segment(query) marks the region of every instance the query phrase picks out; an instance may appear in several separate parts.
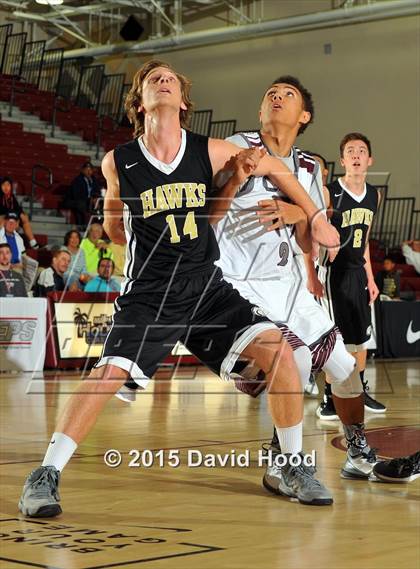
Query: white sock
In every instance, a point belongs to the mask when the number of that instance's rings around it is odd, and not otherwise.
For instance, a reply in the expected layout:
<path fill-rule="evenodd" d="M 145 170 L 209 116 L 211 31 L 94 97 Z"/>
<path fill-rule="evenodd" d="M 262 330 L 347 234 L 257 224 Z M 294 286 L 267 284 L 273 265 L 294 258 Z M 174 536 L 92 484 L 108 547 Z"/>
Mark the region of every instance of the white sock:
<path fill-rule="evenodd" d="M 78 446 L 75 441 L 65 434 L 54 432 L 41 466 L 53 466 L 60 471 L 65 467 Z"/>
<path fill-rule="evenodd" d="M 285 454 L 288 453 L 292 454 L 296 454 L 302 451 L 302 441 L 303 421 L 294 426 L 283 428 L 276 426 L 276 429 L 280 445 L 281 452 Z"/>
<path fill-rule="evenodd" d="M 36 245 L 37 245 L 37 243 L 36 239 L 31 239 L 29 242 L 30 246 L 32 247 Z"/>

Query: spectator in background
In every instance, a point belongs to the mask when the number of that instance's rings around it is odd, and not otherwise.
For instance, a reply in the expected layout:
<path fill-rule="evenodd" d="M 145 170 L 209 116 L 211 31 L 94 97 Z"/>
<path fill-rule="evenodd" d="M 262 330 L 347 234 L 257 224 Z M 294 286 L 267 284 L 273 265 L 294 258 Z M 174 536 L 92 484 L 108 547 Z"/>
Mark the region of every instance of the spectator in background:
<path fill-rule="evenodd" d="M 76 282 L 78 289 L 83 289 L 84 286 L 91 278 L 87 271 L 86 264 L 85 254 L 83 250 L 80 246 L 81 242 L 81 234 L 76 230 L 71 230 L 64 236 L 64 246 L 60 249 L 68 252 L 71 256 L 71 261 L 69 267 L 64 276 L 65 281 L 67 286 L 70 287 Z"/>
<path fill-rule="evenodd" d="M 0 297 L 27 297 L 27 293 L 22 275 L 16 271 L 12 270 L 11 266 L 12 252 L 9 243 L 2 243 L 0 246 Z"/>
<path fill-rule="evenodd" d="M 402 252 L 405 258 L 407 264 L 414 266 L 417 273 L 420 274 L 420 240 L 410 240 L 402 243 Z"/>
<path fill-rule="evenodd" d="M 390 298 L 395 299 L 399 298 L 400 294 L 400 276 L 399 272 L 395 270 L 396 262 L 390 257 L 388 256 L 383 259 L 383 269 L 376 274 L 375 279 L 377 285 L 380 292 L 380 294 L 384 294 Z"/>
<path fill-rule="evenodd" d="M 82 240 L 80 247 L 84 251 L 87 271 L 93 276 L 96 276 L 99 262 L 102 258 L 108 258 L 113 259 L 112 251 L 109 249 L 109 245 L 102 239 L 103 233 L 102 225 L 93 222 L 88 231 L 88 236 Z"/>
<path fill-rule="evenodd" d="M 42 297 L 46 297 L 49 292 L 54 291 L 61 291 L 65 290 L 65 284 L 64 275 L 68 269 L 71 261 L 71 256 L 69 252 L 61 250 L 54 250 L 50 267 L 41 271 L 34 289 L 34 296 Z"/>
<path fill-rule="evenodd" d="M 115 268 L 114 261 L 111 259 L 104 258 L 99 261 L 98 268 L 98 276 L 94 278 L 87 283 L 85 287 L 85 292 L 120 292 L 120 284 L 117 280 L 112 277 Z"/>
<path fill-rule="evenodd" d="M 87 215 L 91 212 L 93 204 L 100 195 L 100 189 L 97 181 L 93 174 L 95 169 L 90 162 L 85 162 L 82 167 L 80 174 L 73 180 L 64 198 L 63 206 L 69 209 L 74 213 L 77 225 L 85 227 L 87 219 Z"/>
<path fill-rule="evenodd" d="M 13 269 L 18 270 L 22 270 L 22 254 L 26 251 L 22 237 L 18 234 L 17 230 L 19 222 L 19 218 L 17 213 L 13 211 L 6 213 L 4 225 L 0 230 L 0 243 L 8 243 L 10 247 L 12 254 L 11 264 Z"/>
<path fill-rule="evenodd" d="M 13 192 L 13 180 L 9 177 L 2 177 L 0 181 L 1 190 L 0 195 L 0 217 L 3 218 L 6 214 L 11 212 L 16 213 L 19 221 L 21 222 L 22 228 L 31 248 L 40 248 L 34 236 L 29 218 L 27 214 L 23 210 L 16 198 Z"/>

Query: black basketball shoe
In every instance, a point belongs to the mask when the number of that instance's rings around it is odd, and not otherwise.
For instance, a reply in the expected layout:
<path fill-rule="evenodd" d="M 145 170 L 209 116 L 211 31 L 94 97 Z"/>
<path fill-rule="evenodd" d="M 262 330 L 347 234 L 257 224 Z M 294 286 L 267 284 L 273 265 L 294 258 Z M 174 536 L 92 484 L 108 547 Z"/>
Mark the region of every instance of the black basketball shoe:
<path fill-rule="evenodd" d="M 361 379 L 363 387 L 364 397 L 364 403 L 365 409 L 371 412 L 376 413 L 383 413 L 387 410 L 386 406 L 381 403 L 370 396 L 369 392 L 368 380 Z"/>
<path fill-rule="evenodd" d="M 330 421 L 334 420 L 338 420 L 338 417 L 333 400 L 331 395 L 324 393 L 323 400 L 319 406 L 316 411 L 316 415 L 317 415 L 319 419 Z"/>
<path fill-rule="evenodd" d="M 410 482 L 416 479 L 420 476 L 420 451 L 418 451 L 410 456 L 379 462 L 374 466 L 373 471 L 377 478 L 385 482 L 398 483 Z"/>

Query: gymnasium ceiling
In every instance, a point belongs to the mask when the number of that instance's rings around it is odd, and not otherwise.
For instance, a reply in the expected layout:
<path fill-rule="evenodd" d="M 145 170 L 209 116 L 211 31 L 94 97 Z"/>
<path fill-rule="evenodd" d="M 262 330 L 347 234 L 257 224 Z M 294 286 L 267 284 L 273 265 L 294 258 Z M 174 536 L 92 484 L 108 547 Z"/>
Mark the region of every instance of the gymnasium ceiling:
<path fill-rule="evenodd" d="M 62 5 L 52 5 L 52 0 L 42 0 L 50 5 L 41 5 L 34 0 L 0 0 L 0 23 L 13 23 L 17 31 L 27 31 L 29 41 L 47 39 L 47 48 L 64 47 L 66 57 L 90 56 L 94 57 L 117 52 L 156 53 L 171 49 L 223 42 L 266 35 L 347 24 L 415 13 L 419 6 L 418 0 L 184 0 L 63 0 Z M 124 42 L 120 35 L 120 30 L 131 14 L 145 28 L 137 42 Z"/>

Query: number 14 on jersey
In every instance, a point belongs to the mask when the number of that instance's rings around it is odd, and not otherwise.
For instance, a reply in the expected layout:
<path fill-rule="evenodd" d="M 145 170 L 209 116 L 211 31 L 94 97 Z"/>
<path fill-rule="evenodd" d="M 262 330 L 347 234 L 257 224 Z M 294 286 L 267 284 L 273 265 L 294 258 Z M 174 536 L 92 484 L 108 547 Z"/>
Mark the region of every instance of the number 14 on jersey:
<path fill-rule="evenodd" d="M 190 211 L 187 215 L 183 227 L 183 235 L 185 236 L 189 235 L 191 240 L 198 238 L 198 231 L 195 219 L 195 215 L 193 211 Z M 179 243 L 181 240 L 180 236 L 178 232 L 177 227 L 175 220 L 175 216 L 172 214 L 166 216 L 166 221 L 168 224 L 170 231 L 170 243 Z"/>

